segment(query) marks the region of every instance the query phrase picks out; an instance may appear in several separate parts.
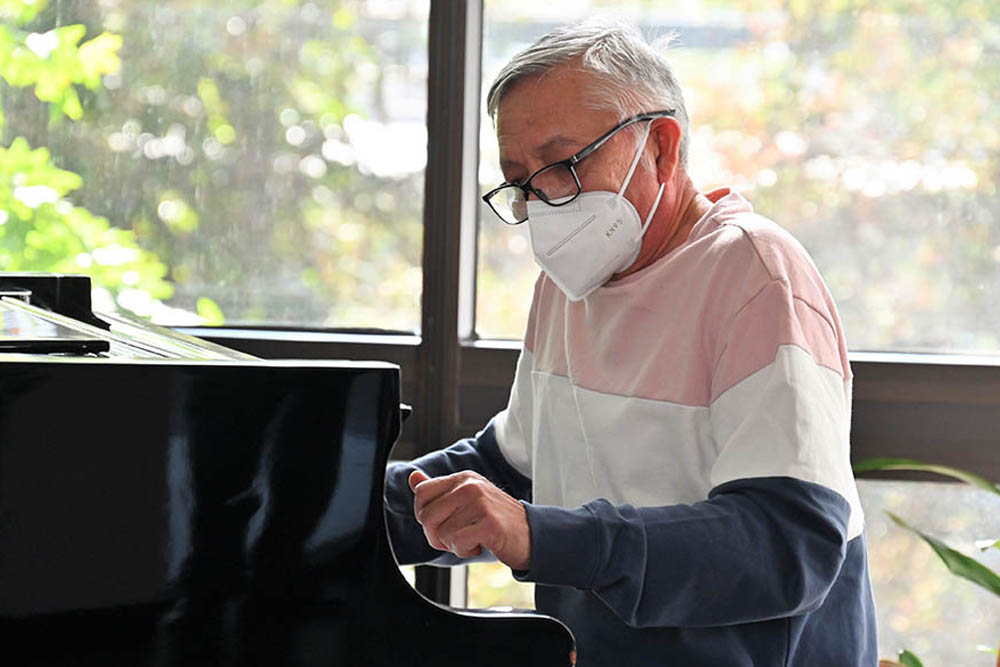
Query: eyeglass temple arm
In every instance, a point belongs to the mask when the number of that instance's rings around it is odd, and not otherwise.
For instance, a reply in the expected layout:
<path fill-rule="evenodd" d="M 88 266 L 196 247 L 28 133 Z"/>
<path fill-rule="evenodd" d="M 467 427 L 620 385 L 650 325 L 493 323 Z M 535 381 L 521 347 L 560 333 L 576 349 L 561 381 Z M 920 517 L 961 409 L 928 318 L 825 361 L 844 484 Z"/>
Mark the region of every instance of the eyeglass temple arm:
<path fill-rule="evenodd" d="M 568 157 L 566 161 L 571 167 L 575 165 L 584 158 L 598 149 L 612 137 L 615 133 L 628 126 L 635 123 L 647 120 L 653 120 L 663 117 L 674 116 L 677 110 L 660 110 L 662 111 L 646 112 L 629 118 L 621 122 L 600 136 L 591 144 L 572 156 Z"/>

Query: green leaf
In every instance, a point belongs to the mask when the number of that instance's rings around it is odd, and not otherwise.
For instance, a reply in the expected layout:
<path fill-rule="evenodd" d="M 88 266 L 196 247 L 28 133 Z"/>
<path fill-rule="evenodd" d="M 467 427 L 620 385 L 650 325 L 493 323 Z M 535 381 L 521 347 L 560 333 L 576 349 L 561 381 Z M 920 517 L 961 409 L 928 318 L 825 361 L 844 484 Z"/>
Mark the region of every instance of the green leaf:
<path fill-rule="evenodd" d="M 203 318 L 205 325 L 212 326 L 218 326 L 224 324 L 224 316 L 221 309 L 212 299 L 205 297 L 199 297 L 196 303 L 198 315 Z"/>
<path fill-rule="evenodd" d="M 78 56 L 84 73 L 83 82 L 90 89 L 95 89 L 99 86 L 102 75 L 120 71 L 121 62 L 118 53 L 122 45 L 122 36 L 105 32 L 79 46 Z"/>
<path fill-rule="evenodd" d="M 988 653 L 1000 657 L 1000 649 L 999 649 L 984 645 L 979 645 L 976 647 L 978 651 Z"/>
<path fill-rule="evenodd" d="M 10 21 L 19 25 L 23 25 L 34 19 L 40 11 L 44 9 L 47 3 L 45 0 L 36 0 L 33 2 L 25 2 L 25 0 L 0 0 L 0 20 L 5 22 Z"/>
<path fill-rule="evenodd" d="M 975 545 L 980 551 L 986 551 L 992 548 L 995 549 L 1000 550 L 1000 540 L 995 540 L 988 539 L 984 540 L 976 540 Z"/>
<path fill-rule="evenodd" d="M 923 667 L 923 663 L 911 652 L 907 650 L 901 650 L 898 656 L 899 662 L 907 667 Z"/>
<path fill-rule="evenodd" d="M 58 37 L 59 41 L 59 48 L 68 48 L 74 51 L 76 46 L 86 34 L 86 26 L 82 24 L 72 24 L 55 28 L 54 31 Z"/>
<path fill-rule="evenodd" d="M 981 476 L 959 469 L 942 465 L 925 463 L 911 459 L 901 458 L 871 458 L 857 463 L 853 466 L 855 473 L 867 472 L 879 470 L 905 470 L 931 472 L 954 478 L 987 491 L 1000 495 L 1000 487 Z"/>
<path fill-rule="evenodd" d="M 61 105 L 61 109 L 66 116 L 74 120 L 79 120 L 83 114 L 83 109 L 76 91 L 72 88 L 66 88 Z"/>
<path fill-rule="evenodd" d="M 915 533 L 927 542 L 952 573 L 975 583 L 990 591 L 996 595 L 1000 596 L 1000 575 L 973 559 L 949 547 L 939 540 L 922 532 L 908 524 L 902 519 L 891 512 L 887 512 L 891 519 L 900 526 Z"/>
<path fill-rule="evenodd" d="M 176 234 L 185 234 L 197 229 L 199 222 L 199 218 L 196 210 L 185 202 L 182 195 L 178 192 L 173 190 L 168 190 L 162 194 L 157 210 L 158 217 L 167 225 L 170 230 Z"/>

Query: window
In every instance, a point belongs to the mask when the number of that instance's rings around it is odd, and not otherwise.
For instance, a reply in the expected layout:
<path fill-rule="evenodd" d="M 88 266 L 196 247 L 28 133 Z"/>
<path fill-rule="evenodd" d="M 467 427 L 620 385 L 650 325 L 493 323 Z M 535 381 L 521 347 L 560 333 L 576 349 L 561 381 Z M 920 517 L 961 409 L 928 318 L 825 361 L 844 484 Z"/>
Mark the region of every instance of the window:
<path fill-rule="evenodd" d="M 989 665 L 994 659 L 978 651 L 979 645 L 996 649 L 996 620 L 1000 615 L 1000 601 L 984 589 L 950 574 L 931 549 L 916 536 L 897 527 L 884 512 L 890 511 L 995 570 L 1000 569 L 1000 551 L 980 552 L 975 543 L 987 536 L 1000 535 L 1000 499 L 978 489 L 950 483 L 860 480 L 859 489 L 865 510 L 870 569 L 878 615 L 879 639 L 882 657 L 893 656 L 902 646 L 910 649 L 927 665 Z"/>
<path fill-rule="evenodd" d="M 1000 24 L 996 4 L 984 0 L 956 5 L 934 2 L 791 3 L 763 0 L 749 2 L 615 3 L 614 10 L 630 15 L 651 39 L 676 35 L 668 55 L 686 92 L 692 124 L 691 169 L 695 184 L 705 190 L 730 185 L 745 194 L 759 211 L 790 230 L 809 250 L 836 298 L 852 350 L 997 354 L 1000 348 L 1000 294 L 1000 212 L 995 185 L 1000 143 L 1000 88 L 995 84 L 1000 65 L 990 49 Z M 521 337 L 536 270 L 524 229 L 511 229 L 484 213 L 480 238 L 477 331 L 481 337 Z M 553 27 L 611 7 L 604 2 L 553 1 L 541 7 L 507 0 L 486 0 L 483 45 L 483 92 L 509 58 Z M 491 120 L 482 115 L 480 176 L 484 189 L 502 182 Z"/>
<path fill-rule="evenodd" d="M 6 211 L 0 239 L 0 270 L 49 270 L 90 273 L 98 284 L 98 307 L 121 308 L 169 325 L 253 325 L 391 329 L 412 332 L 419 328 L 423 175 L 426 159 L 427 0 L 322 2 L 250 1 L 155 2 L 10 0 L 0 5 L 0 60 L 2 64 L 6 179 L 0 180 L 0 198 Z"/>

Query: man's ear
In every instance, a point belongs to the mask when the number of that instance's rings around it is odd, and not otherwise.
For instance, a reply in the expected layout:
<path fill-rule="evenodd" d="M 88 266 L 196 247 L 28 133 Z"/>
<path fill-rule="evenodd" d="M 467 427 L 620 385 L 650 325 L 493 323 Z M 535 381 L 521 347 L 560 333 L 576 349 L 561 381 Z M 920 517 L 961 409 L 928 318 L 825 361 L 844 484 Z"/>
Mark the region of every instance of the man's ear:
<path fill-rule="evenodd" d="M 654 140 L 656 149 L 655 158 L 658 177 L 660 182 L 669 182 L 673 177 L 680 163 L 679 153 L 682 134 L 682 129 L 680 123 L 672 117 L 664 117 L 652 121 L 651 135 Z"/>

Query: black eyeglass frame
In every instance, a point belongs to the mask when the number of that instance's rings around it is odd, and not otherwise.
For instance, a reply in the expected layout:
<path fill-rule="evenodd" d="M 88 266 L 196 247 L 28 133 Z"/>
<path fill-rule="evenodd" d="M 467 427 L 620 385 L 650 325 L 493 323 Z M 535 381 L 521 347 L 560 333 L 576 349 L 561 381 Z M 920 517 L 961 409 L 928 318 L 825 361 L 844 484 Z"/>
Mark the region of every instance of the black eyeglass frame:
<path fill-rule="evenodd" d="M 613 136 L 622 129 L 636 123 L 648 120 L 653 120 L 664 117 L 675 117 L 676 109 L 646 112 L 625 119 L 607 131 L 575 154 L 565 159 L 543 166 L 530 175 L 523 183 L 515 182 L 504 183 L 494 188 L 482 196 L 482 200 L 487 204 L 497 217 L 507 225 L 517 225 L 529 220 L 526 214 L 524 219 L 509 223 L 494 207 L 490 200 L 497 194 L 509 188 L 516 188 L 522 191 L 526 200 L 529 194 L 533 194 L 541 201 L 550 206 L 557 207 L 568 204 L 575 200 L 582 192 L 582 185 L 576 171 L 575 166 L 585 158 L 597 150 Z M 532 180 L 539 174 L 559 166 L 564 166 L 568 168 L 574 179 L 576 187 L 576 193 L 565 201 L 554 203 L 548 199 L 544 192 L 535 189 L 531 184 Z"/>

